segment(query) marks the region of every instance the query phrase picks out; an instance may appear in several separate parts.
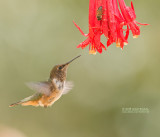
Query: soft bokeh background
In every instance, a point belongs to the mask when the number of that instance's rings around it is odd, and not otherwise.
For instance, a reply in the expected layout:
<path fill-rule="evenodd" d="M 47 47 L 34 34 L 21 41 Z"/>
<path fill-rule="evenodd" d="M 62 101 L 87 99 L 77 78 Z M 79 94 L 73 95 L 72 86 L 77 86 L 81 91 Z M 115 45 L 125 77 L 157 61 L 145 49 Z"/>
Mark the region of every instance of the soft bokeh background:
<path fill-rule="evenodd" d="M 141 36 L 137 39 L 132 39 L 132 36 L 130 35 L 128 46 L 125 46 L 123 51 L 113 45 L 108 48 L 107 52 L 103 52 L 103 54 L 91 55 L 88 54 L 88 49 L 82 50 L 76 49 L 76 45 L 85 39 L 72 23 L 73 19 L 87 34 L 88 30 L 88 0 L 0 0 L 0 137 L 152 137 L 160 137 L 160 77 L 160 48 L 159 44 L 160 36 L 159 34 L 160 30 L 160 11 L 159 9 L 160 1 L 133 0 L 137 16 L 137 21 L 152 24 L 146 27 L 141 27 Z M 35 81 L 42 81 L 48 78 L 49 72 L 54 65 L 65 62 L 82 53 L 82 57 L 69 66 L 67 79 L 74 81 L 75 87 L 70 93 L 64 96 L 51 107 L 46 109 L 38 107 L 23 107 L 19 106 L 12 108 L 8 108 L 9 104 L 20 100 L 30 95 L 34 92 L 25 86 L 24 82 Z M 122 108 L 130 108 L 149 108 L 149 113 L 128 114 L 122 113 Z M 102 39 L 103 43 L 107 42 L 104 37 Z M 130 4 L 130 0 L 125 0 L 127 4 Z"/>

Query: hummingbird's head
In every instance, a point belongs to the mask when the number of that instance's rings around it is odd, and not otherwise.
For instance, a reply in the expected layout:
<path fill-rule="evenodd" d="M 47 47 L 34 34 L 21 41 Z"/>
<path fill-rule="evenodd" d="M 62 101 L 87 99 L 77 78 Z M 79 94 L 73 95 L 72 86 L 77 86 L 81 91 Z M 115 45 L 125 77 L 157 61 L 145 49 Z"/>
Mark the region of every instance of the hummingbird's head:
<path fill-rule="evenodd" d="M 56 79 L 62 81 L 66 80 L 67 70 L 68 67 L 71 62 L 81 56 L 80 54 L 79 56 L 78 56 L 74 58 L 68 62 L 64 64 L 54 66 L 52 70 L 51 69 L 50 78 L 51 80 L 55 78 Z"/>

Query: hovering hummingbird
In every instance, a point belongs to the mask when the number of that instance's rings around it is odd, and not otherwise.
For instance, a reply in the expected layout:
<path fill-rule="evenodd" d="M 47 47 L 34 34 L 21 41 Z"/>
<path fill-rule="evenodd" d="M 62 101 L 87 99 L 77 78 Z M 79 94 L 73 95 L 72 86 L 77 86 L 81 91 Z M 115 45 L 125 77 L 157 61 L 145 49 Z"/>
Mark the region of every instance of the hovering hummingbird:
<path fill-rule="evenodd" d="M 66 81 L 67 71 L 68 65 L 74 60 L 81 56 L 82 55 L 79 55 L 68 62 L 64 64 L 59 65 L 55 65 L 52 70 L 51 70 L 49 79 L 48 81 L 40 82 L 32 82 L 27 84 L 28 87 L 37 92 L 31 96 L 28 97 L 18 102 L 11 104 L 10 107 L 21 104 L 21 105 L 26 106 L 30 105 L 33 106 L 37 106 L 46 107 L 50 106 L 56 101 L 64 94 L 68 93 L 68 91 L 72 89 L 73 85 L 72 82 Z"/>

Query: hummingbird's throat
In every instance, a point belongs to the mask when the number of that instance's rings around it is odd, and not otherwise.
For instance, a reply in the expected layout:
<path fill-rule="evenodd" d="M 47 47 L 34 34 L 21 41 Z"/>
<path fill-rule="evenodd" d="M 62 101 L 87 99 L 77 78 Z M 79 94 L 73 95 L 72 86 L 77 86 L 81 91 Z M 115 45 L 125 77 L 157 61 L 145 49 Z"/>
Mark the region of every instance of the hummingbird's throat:
<path fill-rule="evenodd" d="M 57 89 L 61 91 L 62 90 L 63 90 L 65 82 L 63 80 L 63 82 L 55 78 L 51 81 L 57 86 L 55 87 L 59 88 Z"/>

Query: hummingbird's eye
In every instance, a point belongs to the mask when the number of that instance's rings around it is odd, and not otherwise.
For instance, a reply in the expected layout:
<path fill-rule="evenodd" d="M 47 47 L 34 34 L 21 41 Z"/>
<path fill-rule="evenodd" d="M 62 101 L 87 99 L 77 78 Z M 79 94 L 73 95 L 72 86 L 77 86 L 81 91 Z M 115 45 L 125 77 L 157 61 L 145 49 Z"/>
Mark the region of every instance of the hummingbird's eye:
<path fill-rule="evenodd" d="M 60 66 L 59 69 L 60 70 L 64 67 Z"/>

